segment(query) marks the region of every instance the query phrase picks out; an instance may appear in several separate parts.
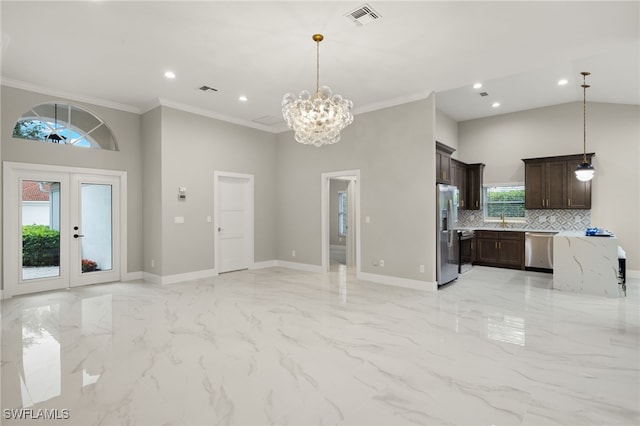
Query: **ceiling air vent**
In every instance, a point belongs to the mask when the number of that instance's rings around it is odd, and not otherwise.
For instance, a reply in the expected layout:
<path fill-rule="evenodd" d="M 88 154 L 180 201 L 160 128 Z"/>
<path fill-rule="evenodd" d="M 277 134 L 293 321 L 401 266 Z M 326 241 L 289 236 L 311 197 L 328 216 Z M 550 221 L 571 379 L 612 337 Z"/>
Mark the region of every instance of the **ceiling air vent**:
<path fill-rule="evenodd" d="M 345 17 L 346 17 L 357 25 L 360 26 L 370 23 L 381 18 L 381 15 L 377 12 L 368 4 L 364 4 L 356 9 L 346 14 Z"/>
<path fill-rule="evenodd" d="M 219 90 L 217 89 L 206 85 L 203 85 L 197 89 L 204 92 L 212 91 L 216 92 Z"/>

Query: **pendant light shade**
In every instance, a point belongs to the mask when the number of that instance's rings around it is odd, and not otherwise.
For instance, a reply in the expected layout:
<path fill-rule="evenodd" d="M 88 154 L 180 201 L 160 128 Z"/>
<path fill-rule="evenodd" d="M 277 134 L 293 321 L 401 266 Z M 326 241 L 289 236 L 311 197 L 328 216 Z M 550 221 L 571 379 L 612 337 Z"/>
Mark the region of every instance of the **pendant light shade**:
<path fill-rule="evenodd" d="M 352 108 L 354 103 L 337 94 L 332 94 L 331 89 L 326 86 L 319 87 L 319 44 L 323 39 L 322 34 L 315 34 L 311 37 L 317 45 L 317 67 L 316 90 L 314 96 L 305 90 L 298 95 L 291 93 L 285 95 L 282 102 L 282 114 L 288 126 L 294 131 L 296 141 L 303 144 L 319 146 L 336 143 L 340 138 L 340 131 L 353 122 Z"/>
<path fill-rule="evenodd" d="M 581 181 L 589 181 L 593 178 L 595 174 L 595 170 L 593 166 L 589 163 L 585 161 L 578 165 L 575 171 L 576 178 Z"/>
<path fill-rule="evenodd" d="M 578 165 L 575 171 L 576 178 L 581 181 L 589 181 L 593 178 L 595 174 L 595 170 L 592 164 L 587 161 L 586 150 L 586 89 L 590 87 L 590 86 L 586 84 L 586 76 L 591 74 L 588 72 L 580 72 L 583 77 L 583 85 L 582 83 L 583 92 L 583 159 L 582 163 Z"/>

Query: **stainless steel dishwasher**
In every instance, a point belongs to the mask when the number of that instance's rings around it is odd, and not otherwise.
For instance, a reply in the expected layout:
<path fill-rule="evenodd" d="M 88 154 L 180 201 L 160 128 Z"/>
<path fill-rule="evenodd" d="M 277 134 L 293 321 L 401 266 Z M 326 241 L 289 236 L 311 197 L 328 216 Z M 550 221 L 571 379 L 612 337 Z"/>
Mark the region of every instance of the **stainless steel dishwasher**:
<path fill-rule="evenodd" d="M 558 232 L 525 232 L 525 268 L 536 270 L 540 270 L 551 271 L 553 268 L 553 236 Z"/>

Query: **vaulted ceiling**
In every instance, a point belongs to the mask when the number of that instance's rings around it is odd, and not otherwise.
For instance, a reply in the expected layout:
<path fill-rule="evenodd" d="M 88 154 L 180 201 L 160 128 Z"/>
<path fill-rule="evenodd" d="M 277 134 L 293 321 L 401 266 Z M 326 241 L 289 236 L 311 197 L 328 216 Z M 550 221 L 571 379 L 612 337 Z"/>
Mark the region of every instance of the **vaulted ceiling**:
<path fill-rule="evenodd" d="M 320 82 L 354 102 L 356 114 L 425 97 L 437 91 L 437 106 L 457 121 L 560 103 L 582 100 L 580 71 L 590 71 L 588 101 L 640 104 L 640 2 L 595 2 L 375 1 L 367 2 L 378 18 L 365 17 L 362 25 L 345 16 L 366 3 L 347 1 L 252 1 L 68 1 L 6 1 L 1 2 L 2 84 L 43 91 L 54 96 L 69 97 L 142 112 L 162 103 L 274 132 L 285 130 L 279 107 L 284 93 L 315 89 L 316 67 L 316 46 L 310 37 L 317 32 L 326 37 L 320 46 Z M 481 96 L 471 85 L 480 81 L 487 96 Z M 168 69 L 177 75 L 172 81 L 163 76 Z M 569 80 L 566 86 L 556 85 L 561 78 Z M 244 103 L 238 100 L 240 94 L 249 98 Z M 218 90 L 197 90 L 204 85 Z M 490 107 L 497 100 L 499 108 Z"/>

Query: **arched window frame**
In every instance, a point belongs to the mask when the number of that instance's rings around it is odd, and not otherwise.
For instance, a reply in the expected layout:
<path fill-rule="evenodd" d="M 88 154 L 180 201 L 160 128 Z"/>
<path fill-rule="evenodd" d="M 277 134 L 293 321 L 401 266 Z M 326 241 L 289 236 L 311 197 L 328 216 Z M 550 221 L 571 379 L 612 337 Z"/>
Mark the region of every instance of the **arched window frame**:
<path fill-rule="evenodd" d="M 81 106 L 69 103 L 47 102 L 35 106 L 21 116 L 15 124 L 13 136 L 22 139 L 88 148 L 102 149 L 118 151 L 118 145 L 113 133 L 105 121 L 93 112 Z M 41 128 L 46 128 L 48 135 L 43 138 L 26 137 L 20 135 L 16 135 L 17 128 L 20 124 L 28 121 L 40 123 Z M 97 122 L 91 128 L 85 128 L 73 123 L 72 111 L 75 110 L 89 115 Z M 108 132 L 108 139 L 107 147 L 104 146 L 92 136 L 92 133 L 103 126 Z M 36 110 L 53 105 L 56 117 L 48 117 L 52 114 L 39 114 Z M 59 108 L 67 112 L 62 116 L 57 116 L 57 111 Z M 50 138 L 54 134 L 58 135 L 58 138 Z"/>

